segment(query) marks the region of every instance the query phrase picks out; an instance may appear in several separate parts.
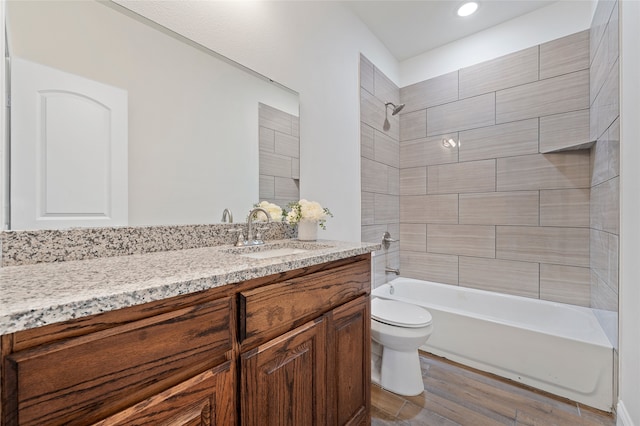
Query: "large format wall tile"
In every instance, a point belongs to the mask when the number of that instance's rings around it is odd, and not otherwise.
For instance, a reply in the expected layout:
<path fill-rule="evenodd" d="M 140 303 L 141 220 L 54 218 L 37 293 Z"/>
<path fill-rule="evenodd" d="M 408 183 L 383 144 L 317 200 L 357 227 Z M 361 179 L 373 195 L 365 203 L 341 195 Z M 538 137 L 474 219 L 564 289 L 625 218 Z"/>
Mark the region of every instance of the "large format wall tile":
<path fill-rule="evenodd" d="M 589 165 L 590 161 L 589 152 L 578 151 L 551 154 L 539 154 L 497 159 L 497 191 L 578 188 L 588 188 L 590 177 Z"/>
<path fill-rule="evenodd" d="M 460 132 L 459 161 L 467 161 L 533 154 L 538 152 L 538 118 L 532 119 Z"/>
<path fill-rule="evenodd" d="M 278 132 L 275 132 L 275 153 L 295 158 L 299 158 L 299 138 L 296 136 L 289 135 Z"/>
<path fill-rule="evenodd" d="M 592 271 L 591 276 L 591 287 L 590 291 L 591 295 L 591 308 L 617 312 L 618 310 L 618 293 L 612 289 L 607 285 Z"/>
<path fill-rule="evenodd" d="M 400 101 L 399 89 L 387 76 L 374 66 L 374 95 L 380 100 L 384 103 L 391 102 L 397 105 Z"/>
<path fill-rule="evenodd" d="M 269 129 L 264 127 L 259 127 L 259 149 L 264 151 L 271 152 L 275 152 L 275 132 L 273 129 Z"/>
<path fill-rule="evenodd" d="M 259 126 L 275 130 L 275 131 L 290 135 L 293 135 L 292 120 L 293 116 L 268 105 L 259 103 Z"/>
<path fill-rule="evenodd" d="M 586 30 L 540 45 L 540 80 L 589 68 L 589 31 Z"/>
<path fill-rule="evenodd" d="M 448 194 L 446 195 L 403 196 L 400 200 L 400 223 L 458 223 L 458 194 Z"/>
<path fill-rule="evenodd" d="M 360 54 L 360 87 L 369 92 L 370 93 L 374 93 L 374 66 L 367 58 Z"/>
<path fill-rule="evenodd" d="M 589 220 L 590 190 L 587 188 L 579 189 L 549 190 L 540 190 L 540 226 L 546 226 L 577 227 L 589 227 Z"/>
<path fill-rule="evenodd" d="M 458 71 L 450 73 L 417 83 L 400 89 L 400 95 L 401 103 L 406 104 L 403 113 L 420 110 L 458 100 Z"/>
<path fill-rule="evenodd" d="M 454 140 L 458 139 L 458 133 L 449 134 L 403 142 L 400 143 L 400 163 L 402 168 L 406 168 L 449 163 L 456 163 L 458 160 L 458 148 L 447 148 L 442 145 L 443 139 L 453 138 Z"/>
<path fill-rule="evenodd" d="M 427 184 L 429 194 L 459 193 L 478 192 L 488 192 L 496 190 L 496 160 L 482 160 L 478 161 L 429 166 L 427 170 L 428 175 Z"/>
<path fill-rule="evenodd" d="M 620 203 L 619 194 L 620 178 L 616 177 L 591 188 L 590 222 L 591 228 L 604 231 L 618 235 L 619 233 L 619 207 Z"/>
<path fill-rule="evenodd" d="M 427 224 L 407 224 L 400 224 L 400 232 L 399 236 L 400 242 L 400 249 L 404 251 L 426 252 L 427 250 L 426 244 L 427 234 Z"/>
<path fill-rule="evenodd" d="M 383 164 L 366 158 L 361 158 L 361 187 L 362 191 L 365 191 L 379 193 L 386 193 L 388 190 L 388 166 Z"/>
<path fill-rule="evenodd" d="M 388 135 L 395 140 L 399 140 L 399 116 L 393 116 L 389 112 L 386 117 L 390 123 L 390 127 L 388 131 L 383 130 L 385 119 L 385 107 L 384 102 L 380 100 L 370 93 L 365 90 L 361 90 L 360 108 L 361 114 L 361 121 L 373 128 Z"/>
<path fill-rule="evenodd" d="M 275 177 L 271 176 L 259 175 L 259 198 L 262 200 L 275 198 Z"/>
<path fill-rule="evenodd" d="M 590 238 L 590 244 L 591 248 L 590 255 L 590 265 L 592 272 L 596 274 L 600 280 L 611 288 L 617 293 L 618 291 L 618 281 L 619 277 L 618 273 L 619 251 L 619 236 L 595 229 L 591 229 Z"/>
<path fill-rule="evenodd" d="M 459 95 L 461 99 L 520 85 L 538 80 L 538 46 L 529 48 L 459 70 Z"/>
<path fill-rule="evenodd" d="M 363 225 L 362 230 L 361 240 L 365 242 L 377 243 L 381 243 L 381 238 L 384 232 L 387 231 L 388 225 L 386 224 L 376 224 L 372 225 L 364 226 Z M 383 253 L 382 249 L 380 252 L 376 252 L 376 258 L 378 253 Z"/>
<path fill-rule="evenodd" d="M 589 115 L 589 109 L 553 115 L 540 118 L 540 152 L 546 153 L 563 149 L 581 147 L 591 142 L 590 136 Z"/>
<path fill-rule="evenodd" d="M 277 199 L 295 201 L 299 199 L 299 190 L 298 185 L 296 180 L 289 178 L 275 177 L 275 198 Z"/>
<path fill-rule="evenodd" d="M 401 251 L 400 260 L 400 267 L 401 275 L 405 277 L 412 278 L 441 283 L 458 285 L 458 256 Z"/>
<path fill-rule="evenodd" d="M 619 65 L 617 61 L 609 73 L 602 88 L 592 104 L 590 111 L 590 136 L 593 141 L 600 138 L 603 134 L 616 119 L 619 115 Z"/>
<path fill-rule="evenodd" d="M 495 95 L 493 92 L 482 95 L 438 106 L 432 107 L 427 109 L 427 136 L 439 135 L 447 133 L 487 126 L 495 124 Z"/>
<path fill-rule="evenodd" d="M 393 223 L 398 221 L 399 213 L 399 196 L 383 194 L 375 194 L 374 197 L 375 224 L 388 223 Z"/>
<path fill-rule="evenodd" d="M 591 61 L 593 61 L 597 47 L 598 48 L 607 27 L 613 11 L 616 5 L 617 1 L 613 0 L 599 0 L 597 3 L 596 9 L 593 16 L 590 29 L 590 41 Z"/>
<path fill-rule="evenodd" d="M 496 257 L 502 259 L 536 262 L 589 267 L 589 229 L 577 228 L 545 227 L 496 226 Z"/>
<path fill-rule="evenodd" d="M 395 168 L 399 168 L 399 142 L 386 134 L 375 130 L 374 135 L 374 160 Z"/>
<path fill-rule="evenodd" d="M 373 128 L 361 122 L 360 131 L 360 135 L 361 145 L 360 143 L 361 151 L 361 156 L 375 161 L 374 136 L 374 132 L 375 132 Z"/>
<path fill-rule="evenodd" d="M 584 70 L 507 89 L 496 92 L 496 123 L 501 123 L 585 109 L 589 107 L 589 70 Z"/>
<path fill-rule="evenodd" d="M 468 257 L 459 257 L 459 285 L 479 289 L 535 298 L 539 297 L 539 267 L 537 263 L 509 261 L 505 260 Z"/>
<path fill-rule="evenodd" d="M 540 298 L 545 300 L 588 306 L 590 305 L 590 272 L 589 268 L 577 267 L 561 265 L 545 264 L 540 264 Z"/>
<path fill-rule="evenodd" d="M 538 191 L 515 191 L 511 192 L 497 192 L 466 194 L 459 194 L 459 223 L 464 224 L 501 225 L 525 225 L 538 226 L 539 222 L 539 195 Z"/>
<path fill-rule="evenodd" d="M 261 152 L 259 164 L 259 174 L 283 177 L 291 177 L 292 164 L 291 157 L 265 152 Z"/>
<path fill-rule="evenodd" d="M 495 258 L 495 227 L 483 225 L 459 225 L 427 224 L 427 251 L 431 253 L 449 254 L 491 258 Z"/>
<path fill-rule="evenodd" d="M 592 172 L 591 181 L 592 187 L 599 184 L 614 177 L 619 176 L 620 172 L 619 166 L 620 162 L 620 147 L 619 124 L 618 118 L 610 127 L 606 133 L 597 141 L 591 151 L 591 166 Z"/>
<path fill-rule="evenodd" d="M 371 225 L 375 224 L 375 216 L 374 212 L 375 204 L 375 200 L 374 193 L 362 191 L 361 194 L 361 225 Z"/>
<path fill-rule="evenodd" d="M 427 167 L 417 167 L 415 168 L 400 169 L 400 195 L 427 195 Z"/>
<path fill-rule="evenodd" d="M 398 196 L 400 195 L 400 169 L 392 167 L 388 167 L 387 172 L 388 170 L 388 194 Z"/>
<path fill-rule="evenodd" d="M 424 110 L 420 110 L 406 113 L 400 115 L 400 140 L 405 141 L 422 138 L 425 138 L 427 134 L 426 111 Z"/>

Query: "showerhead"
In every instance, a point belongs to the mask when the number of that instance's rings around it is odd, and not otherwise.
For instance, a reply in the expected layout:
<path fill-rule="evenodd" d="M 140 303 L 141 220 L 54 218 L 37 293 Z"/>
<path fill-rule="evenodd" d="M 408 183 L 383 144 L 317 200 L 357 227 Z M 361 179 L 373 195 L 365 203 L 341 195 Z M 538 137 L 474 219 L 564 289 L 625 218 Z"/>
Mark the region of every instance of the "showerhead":
<path fill-rule="evenodd" d="M 392 112 L 392 116 L 394 116 L 396 115 L 404 108 L 405 104 L 400 104 L 396 106 L 396 105 L 391 102 L 387 102 L 386 104 L 385 102 L 385 107 L 387 107 L 391 105 L 393 108 Z"/>

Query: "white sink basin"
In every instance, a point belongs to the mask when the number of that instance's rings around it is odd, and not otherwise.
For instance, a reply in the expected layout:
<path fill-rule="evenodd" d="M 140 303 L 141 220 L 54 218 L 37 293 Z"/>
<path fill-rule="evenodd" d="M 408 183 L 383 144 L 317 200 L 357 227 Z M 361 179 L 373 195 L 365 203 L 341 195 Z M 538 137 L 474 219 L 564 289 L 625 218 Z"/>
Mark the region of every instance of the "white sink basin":
<path fill-rule="evenodd" d="M 316 250 L 331 248 L 330 246 L 313 242 L 303 242 L 295 240 L 272 243 L 267 243 L 263 245 L 259 245 L 253 246 L 232 248 L 224 251 L 227 253 L 247 258 L 258 259 L 267 259 L 302 254 Z"/>
<path fill-rule="evenodd" d="M 309 250 L 298 248 L 286 247 L 281 248 L 277 248 L 261 251 L 240 254 L 240 256 L 257 259 L 263 259 L 284 256 L 303 253 L 308 252 Z"/>

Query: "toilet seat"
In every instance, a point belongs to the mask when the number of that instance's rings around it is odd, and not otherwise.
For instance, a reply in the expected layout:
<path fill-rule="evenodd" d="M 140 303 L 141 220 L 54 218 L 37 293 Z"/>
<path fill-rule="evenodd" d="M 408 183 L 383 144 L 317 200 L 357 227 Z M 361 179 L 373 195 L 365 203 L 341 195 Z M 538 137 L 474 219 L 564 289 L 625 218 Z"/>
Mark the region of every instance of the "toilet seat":
<path fill-rule="evenodd" d="M 401 327 L 414 328 L 424 327 L 430 325 L 432 321 L 432 316 L 427 310 L 419 306 L 399 301 L 378 298 L 374 298 L 371 302 L 371 317 L 375 320 L 389 325 Z"/>

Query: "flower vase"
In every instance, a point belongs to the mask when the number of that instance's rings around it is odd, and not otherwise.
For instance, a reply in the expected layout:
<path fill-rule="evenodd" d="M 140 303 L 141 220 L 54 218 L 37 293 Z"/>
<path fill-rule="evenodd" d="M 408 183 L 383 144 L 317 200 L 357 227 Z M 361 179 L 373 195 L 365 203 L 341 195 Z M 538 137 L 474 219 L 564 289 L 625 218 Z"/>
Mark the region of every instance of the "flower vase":
<path fill-rule="evenodd" d="M 318 222 L 313 220 L 300 220 L 298 224 L 298 240 L 305 241 L 315 241 L 317 238 Z"/>

